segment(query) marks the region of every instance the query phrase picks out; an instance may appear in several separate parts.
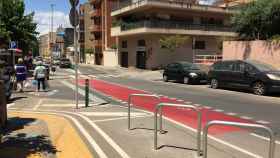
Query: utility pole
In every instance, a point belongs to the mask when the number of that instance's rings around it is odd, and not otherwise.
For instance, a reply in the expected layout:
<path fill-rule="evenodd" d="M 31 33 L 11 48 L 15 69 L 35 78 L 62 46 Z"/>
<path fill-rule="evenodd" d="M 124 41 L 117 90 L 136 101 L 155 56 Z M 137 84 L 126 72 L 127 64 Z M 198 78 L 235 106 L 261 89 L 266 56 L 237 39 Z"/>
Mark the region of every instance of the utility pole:
<path fill-rule="evenodd" d="M 50 46 L 51 52 L 50 50 L 51 54 L 51 63 L 52 65 L 53 55 L 54 44 L 53 29 L 53 22 L 54 12 L 54 8 L 55 4 L 51 4 L 51 48 Z"/>

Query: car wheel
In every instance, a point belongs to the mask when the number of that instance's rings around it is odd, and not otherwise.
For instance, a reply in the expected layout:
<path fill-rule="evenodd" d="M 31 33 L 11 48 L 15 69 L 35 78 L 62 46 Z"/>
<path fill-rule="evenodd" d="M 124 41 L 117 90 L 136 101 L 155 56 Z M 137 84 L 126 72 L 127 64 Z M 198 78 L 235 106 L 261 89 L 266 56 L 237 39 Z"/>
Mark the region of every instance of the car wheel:
<path fill-rule="evenodd" d="M 168 82 L 168 76 L 167 75 L 163 75 L 163 78 L 164 82 Z"/>
<path fill-rule="evenodd" d="M 260 82 L 256 82 L 255 84 L 254 82 L 252 89 L 254 94 L 259 95 L 265 95 L 266 93 L 266 85 L 265 87 L 264 83 Z"/>
<path fill-rule="evenodd" d="M 184 85 L 185 84 L 189 84 L 190 82 L 189 77 L 184 77 L 183 80 Z"/>
<path fill-rule="evenodd" d="M 217 79 L 211 79 L 211 83 L 210 84 L 211 88 L 216 89 L 219 87 L 219 84 Z"/>

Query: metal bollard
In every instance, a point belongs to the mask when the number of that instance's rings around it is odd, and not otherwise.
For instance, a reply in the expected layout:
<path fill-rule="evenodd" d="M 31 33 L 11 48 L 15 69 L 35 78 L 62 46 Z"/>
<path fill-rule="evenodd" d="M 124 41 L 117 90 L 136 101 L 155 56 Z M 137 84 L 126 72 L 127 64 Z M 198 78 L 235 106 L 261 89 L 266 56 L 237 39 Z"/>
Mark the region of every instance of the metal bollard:
<path fill-rule="evenodd" d="M 85 107 L 88 107 L 89 105 L 89 79 L 85 79 Z"/>

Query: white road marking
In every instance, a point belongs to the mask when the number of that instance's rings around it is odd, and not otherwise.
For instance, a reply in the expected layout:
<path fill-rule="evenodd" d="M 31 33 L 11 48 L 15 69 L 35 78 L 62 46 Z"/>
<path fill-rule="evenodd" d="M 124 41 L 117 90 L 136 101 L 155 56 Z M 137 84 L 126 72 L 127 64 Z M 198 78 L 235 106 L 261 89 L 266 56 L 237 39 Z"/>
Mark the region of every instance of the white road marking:
<path fill-rule="evenodd" d="M 266 137 L 262 136 L 259 135 L 254 133 L 250 133 L 251 136 L 254 136 L 261 139 L 265 140 L 270 141 L 270 139 Z M 280 141 L 275 141 L 277 142 L 275 143 L 280 145 Z"/>
<path fill-rule="evenodd" d="M 192 105 L 199 107 L 203 105 L 200 104 L 194 104 Z"/>
<path fill-rule="evenodd" d="M 191 102 L 184 102 L 184 103 L 189 105 L 193 103 Z"/>
<path fill-rule="evenodd" d="M 208 106 L 202 106 L 206 109 L 212 109 L 212 107 Z"/>
<path fill-rule="evenodd" d="M 241 148 L 237 146 L 225 141 L 215 137 L 211 135 L 208 135 L 208 139 L 209 138 L 217 142 L 227 146 L 236 150 L 243 153 L 253 157 L 256 158 L 263 158 L 263 157 L 256 154 L 247 150 Z M 178 122 L 172 119 L 168 118 L 164 116 L 163 117 L 164 119 L 179 126 L 187 129 L 193 132 L 197 133 L 197 129 L 195 129 L 191 127 Z M 141 109 L 137 109 L 138 111 L 142 111 L 150 114 L 153 114 L 153 112 L 146 111 Z M 128 107 L 123 107 L 126 108 Z"/>
<path fill-rule="evenodd" d="M 39 106 L 50 107 L 76 107 L 76 104 L 42 104 Z M 84 104 L 78 104 L 80 108 L 81 105 L 81 107 L 86 105 Z"/>
<path fill-rule="evenodd" d="M 10 108 L 16 104 L 14 103 L 9 103 L 11 104 L 7 104 L 7 108 Z"/>
<path fill-rule="evenodd" d="M 91 78 L 97 78 L 97 76 L 93 75 L 87 75 Z"/>
<path fill-rule="evenodd" d="M 130 158 L 130 156 L 115 142 L 114 142 L 112 138 L 108 135 L 100 128 L 88 118 L 80 114 L 75 113 L 71 112 L 64 112 L 67 113 L 72 114 L 80 117 L 85 120 L 88 124 L 98 132 L 104 139 L 105 140 L 119 153 L 122 158 Z"/>
<path fill-rule="evenodd" d="M 106 101 L 95 96 L 91 93 L 89 93 L 89 99 L 94 102 L 99 104 L 106 103 L 107 103 Z M 61 81 L 61 83 L 62 83 L 68 87 L 74 90 L 76 89 L 75 85 L 74 85 L 70 83 L 65 81 Z M 78 93 L 81 95 L 85 96 L 85 91 L 83 89 L 79 88 L 78 89 Z"/>
<path fill-rule="evenodd" d="M 225 110 L 219 109 L 215 109 L 212 111 L 219 112 L 223 112 Z"/>
<path fill-rule="evenodd" d="M 87 116 L 108 116 L 106 117 L 110 116 L 119 117 L 127 116 L 129 114 L 126 112 L 79 112 L 79 113 L 84 115 Z M 145 114 L 145 116 L 148 114 L 144 113 L 137 113 L 133 112 L 132 111 L 131 116 L 135 117 L 136 116 L 144 116 Z"/>
<path fill-rule="evenodd" d="M 225 114 L 232 116 L 236 116 L 237 114 L 238 113 L 234 113 L 230 112 Z"/>
<path fill-rule="evenodd" d="M 40 99 L 36 105 L 34 106 L 32 110 L 36 111 L 41 105 L 43 101 L 43 99 Z"/>
<path fill-rule="evenodd" d="M 121 117 L 119 118 L 105 119 L 101 120 L 97 120 L 93 121 L 94 123 L 101 122 L 113 121 L 118 120 L 127 119 L 127 117 Z M 131 119 L 138 118 L 140 118 L 152 116 L 153 115 L 145 115 L 147 116 L 143 116 L 131 117 Z"/>
<path fill-rule="evenodd" d="M 258 122 L 256 123 L 265 124 L 270 124 L 270 122 L 262 120 L 259 120 L 255 122 Z"/>
<path fill-rule="evenodd" d="M 179 99 L 176 101 L 180 102 L 184 102 L 184 100 Z"/>
<path fill-rule="evenodd" d="M 168 98 L 172 100 L 177 100 L 177 98 Z"/>
<path fill-rule="evenodd" d="M 95 141 L 90 135 L 87 131 L 75 118 L 71 116 L 66 114 L 45 112 L 38 112 L 26 111 L 29 112 L 33 113 L 46 114 L 57 115 L 59 116 L 60 115 L 69 119 L 74 123 L 77 128 L 76 129 L 80 131 L 84 136 L 87 140 L 88 142 L 91 146 L 96 152 L 100 158 L 108 158 L 106 154 L 104 152 Z"/>
<path fill-rule="evenodd" d="M 254 118 L 246 116 L 241 116 L 240 118 L 244 119 L 251 120 Z"/>

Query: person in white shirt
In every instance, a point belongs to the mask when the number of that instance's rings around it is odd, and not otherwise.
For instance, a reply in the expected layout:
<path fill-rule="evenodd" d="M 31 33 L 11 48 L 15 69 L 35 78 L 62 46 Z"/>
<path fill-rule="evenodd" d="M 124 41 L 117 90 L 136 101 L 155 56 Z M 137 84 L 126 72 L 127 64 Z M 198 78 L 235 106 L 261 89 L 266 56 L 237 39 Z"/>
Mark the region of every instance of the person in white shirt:
<path fill-rule="evenodd" d="M 44 65 L 43 65 L 41 61 L 39 61 L 34 71 L 34 77 L 36 81 L 37 79 L 37 91 L 40 91 L 40 87 L 41 83 L 44 91 L 46 90 L 45 80 L 46 76 L 46 69 Z"/>

